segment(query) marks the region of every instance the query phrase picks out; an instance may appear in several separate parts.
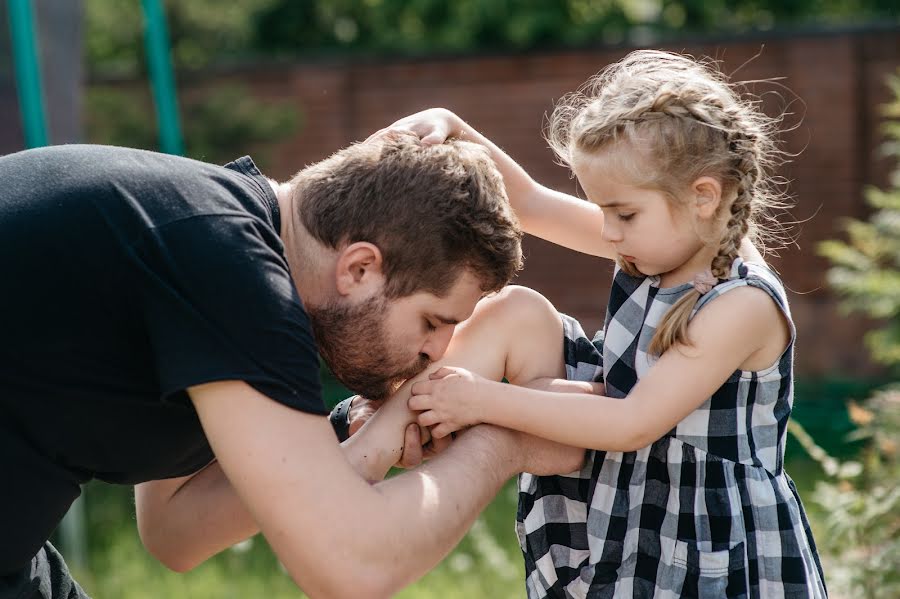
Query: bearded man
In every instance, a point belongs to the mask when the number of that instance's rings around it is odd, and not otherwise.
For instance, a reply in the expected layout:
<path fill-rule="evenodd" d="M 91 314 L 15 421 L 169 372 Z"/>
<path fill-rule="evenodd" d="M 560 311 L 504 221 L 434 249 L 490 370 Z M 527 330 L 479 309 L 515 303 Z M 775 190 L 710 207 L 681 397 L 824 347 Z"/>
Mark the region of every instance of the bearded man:
<path fill-rule="evenodd" d="M 547 442 L 487 426 L 474 427 L 428 464 L 377 484 L 403 448 L 421 454 L 419 433 L 403 402 L 389 402 L 359 433 L 340 445 L 328 423 L 320 389 L 318 350 L 341 381 L 368 398 L 383 398 L 444 354 L 457 324 L 469 318 L 480 298 L 503 287 L 521 264 L 520 231 L 507 202 L 499 174 L 483 149 L 461 141 L 428 146 L 402 134 L 355 145 L 279 184 L 264 178 L 248 156 L 221 167 L 183 158 L 130 149 L 74 145 L 30 150 L 0 158 L 0 261 L 6 286 L 0 298 L 0 466 L 4 484 L 0 499 L 0 598 L 86 597 L 47 538 L 90 479 L 136 486 L 137 525 L 147 548 L 172 569 L 187 570 L 230 545 L 261 531 L 298 585 L 312 597 L 387 596 L 428 570 L 454 545 L 507 477 L 519 470 L 568 472 L 578 451 L 552 452 Z"/>

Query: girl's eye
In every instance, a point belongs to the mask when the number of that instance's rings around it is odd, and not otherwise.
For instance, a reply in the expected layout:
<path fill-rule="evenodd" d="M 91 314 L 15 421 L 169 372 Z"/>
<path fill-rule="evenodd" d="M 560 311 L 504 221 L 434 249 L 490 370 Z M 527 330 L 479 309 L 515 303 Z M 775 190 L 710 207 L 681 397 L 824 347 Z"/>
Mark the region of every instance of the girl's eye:
<path fill-rule="evenodd" d="M 631 220 L 634 216 L 636 214 L 632 213 L 624 214 L 619 213 L 618 216 L 619 220 L 624 221 L 626 222 Z"/>
<path fill-rule="evenodd" d="M 425 324 L 427 332 L 431 332 L 435 331 L 437 327 L 434 326 L 429 320 L 425 319 Z"/>

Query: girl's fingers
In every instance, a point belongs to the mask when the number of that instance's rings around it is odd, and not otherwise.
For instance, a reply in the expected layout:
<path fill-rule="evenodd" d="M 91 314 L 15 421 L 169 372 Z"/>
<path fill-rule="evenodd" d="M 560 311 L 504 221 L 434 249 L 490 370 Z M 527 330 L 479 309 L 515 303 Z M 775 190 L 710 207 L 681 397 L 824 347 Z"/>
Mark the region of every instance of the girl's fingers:
<path fill-rule="evenodd" d="M 417 411 L 422 411 L 430 409 L 430 395 L 412 395 L 408 401 L 408 406 L 410 410 Z"/>
<path fill-rule="evenodd" d="M 421 381 L 418 381 L 413 384 L 410 389 L 412 396 L 421 395 L 426 395 L 431 393 L 433 387 L 433 383 L 429 380 L 425 380 Z"/>
<path fill-rule="evenodd" d="M 373 133 L 368 137 L 366 139 L 363 143 L 367 143 L 384 135 L 390 128 L 383 128 Z"/>
<path fill-rule="evenodd" d="M 421 413 L 417 418 L 418 424 L 423 427 L 429 427 L 435 425 L 440 421 L 434 411 L 430 410 Z M 436 438 L 434 429 L 431 432 L 432 439 Z"/>
<path fill-rule="evenodd" d="M 446 423 L 442 423 L 438 425 L 433 427 L 431 431 L 432 439 L 445 439 L 443 438 L 451 439 L 450 435 L 455 429 L 454 427 Z"/>
<path fill-rule="evenodd" d="M 429 374 L 429 379 L 432 380 L 441 379 L 451 374 L 456 373 L 454 368 L 445 366 Z"/>
<path fill-rule="evenodd" d="M 434 145 L 443 143 L 447 139 L 448 135 L 447 131 L 442 128 L 436 128 L 428 134 L 422 137 L 422 142 L 427 145 Z"/>

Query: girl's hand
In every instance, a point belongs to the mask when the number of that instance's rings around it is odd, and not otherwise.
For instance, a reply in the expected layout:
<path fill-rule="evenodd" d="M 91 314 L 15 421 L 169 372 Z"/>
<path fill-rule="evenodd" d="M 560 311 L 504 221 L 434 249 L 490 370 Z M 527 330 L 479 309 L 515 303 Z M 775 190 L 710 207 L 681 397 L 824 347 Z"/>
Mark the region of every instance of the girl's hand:
<path fill-rule="evenodd" d="M 467 426 L 482 422 L 483 404 L 487 380 L 463 368 L 445 366 L 429 375 L 429 380 L 415 382 L 411 389 L 412 395 L 408 404 L 410 409 L 421 412 L 418 417 L 418 424 L 423 427 L 431 427 L 432 438 L 440 439 Z"/>
<path fill-rule="evenodd" d="M 461 137 L 464 122 L 456 115 L 447 109 L 439 108 L 433 108 L 407 116 L 380 130 L 371 135 L 366 141 L 396 132 L 412 133 L 418 137 L 426 144 L 441 144 L 449 137 Z"/>

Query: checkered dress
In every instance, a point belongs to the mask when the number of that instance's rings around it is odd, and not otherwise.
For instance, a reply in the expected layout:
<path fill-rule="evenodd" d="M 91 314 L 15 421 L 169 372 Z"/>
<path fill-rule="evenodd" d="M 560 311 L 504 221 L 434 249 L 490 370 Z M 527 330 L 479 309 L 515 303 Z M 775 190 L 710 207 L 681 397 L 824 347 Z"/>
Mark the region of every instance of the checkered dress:
<path fill-rule="evenodd" d="M 525 473 L 520 476 L 517 532 L 525 560 L 528 598 L 683 597 L 825 597 L 826 589 L 816 550 L 795 486 L 783 469 L 786 427 L 793 400 L 792 365 L 795 330 L 791 324 L 791 343 L 777 363 L 761 372 L 736 371 L 711 397 L 656 443 L 633 453 L 589 451 L 583 470 L 566 476 L 540 477 Z M 655 360 L 645 352 L 663 314 L 691 285 L 660 289 L 658 277 L 634 278 L 616 269 L 604 330 L 590 341 L 575 320 L 563 316 L 565 332 L 564 348 L 568 379 L 603 381 L 609 397 L 624 398 Z M 735 260 L 729 278 L 699 300 L 697 310 L 730 290 L 747 285 L 766 291 L 791 321 L 786 295 L 779 278 L 764 266 Z"/>

